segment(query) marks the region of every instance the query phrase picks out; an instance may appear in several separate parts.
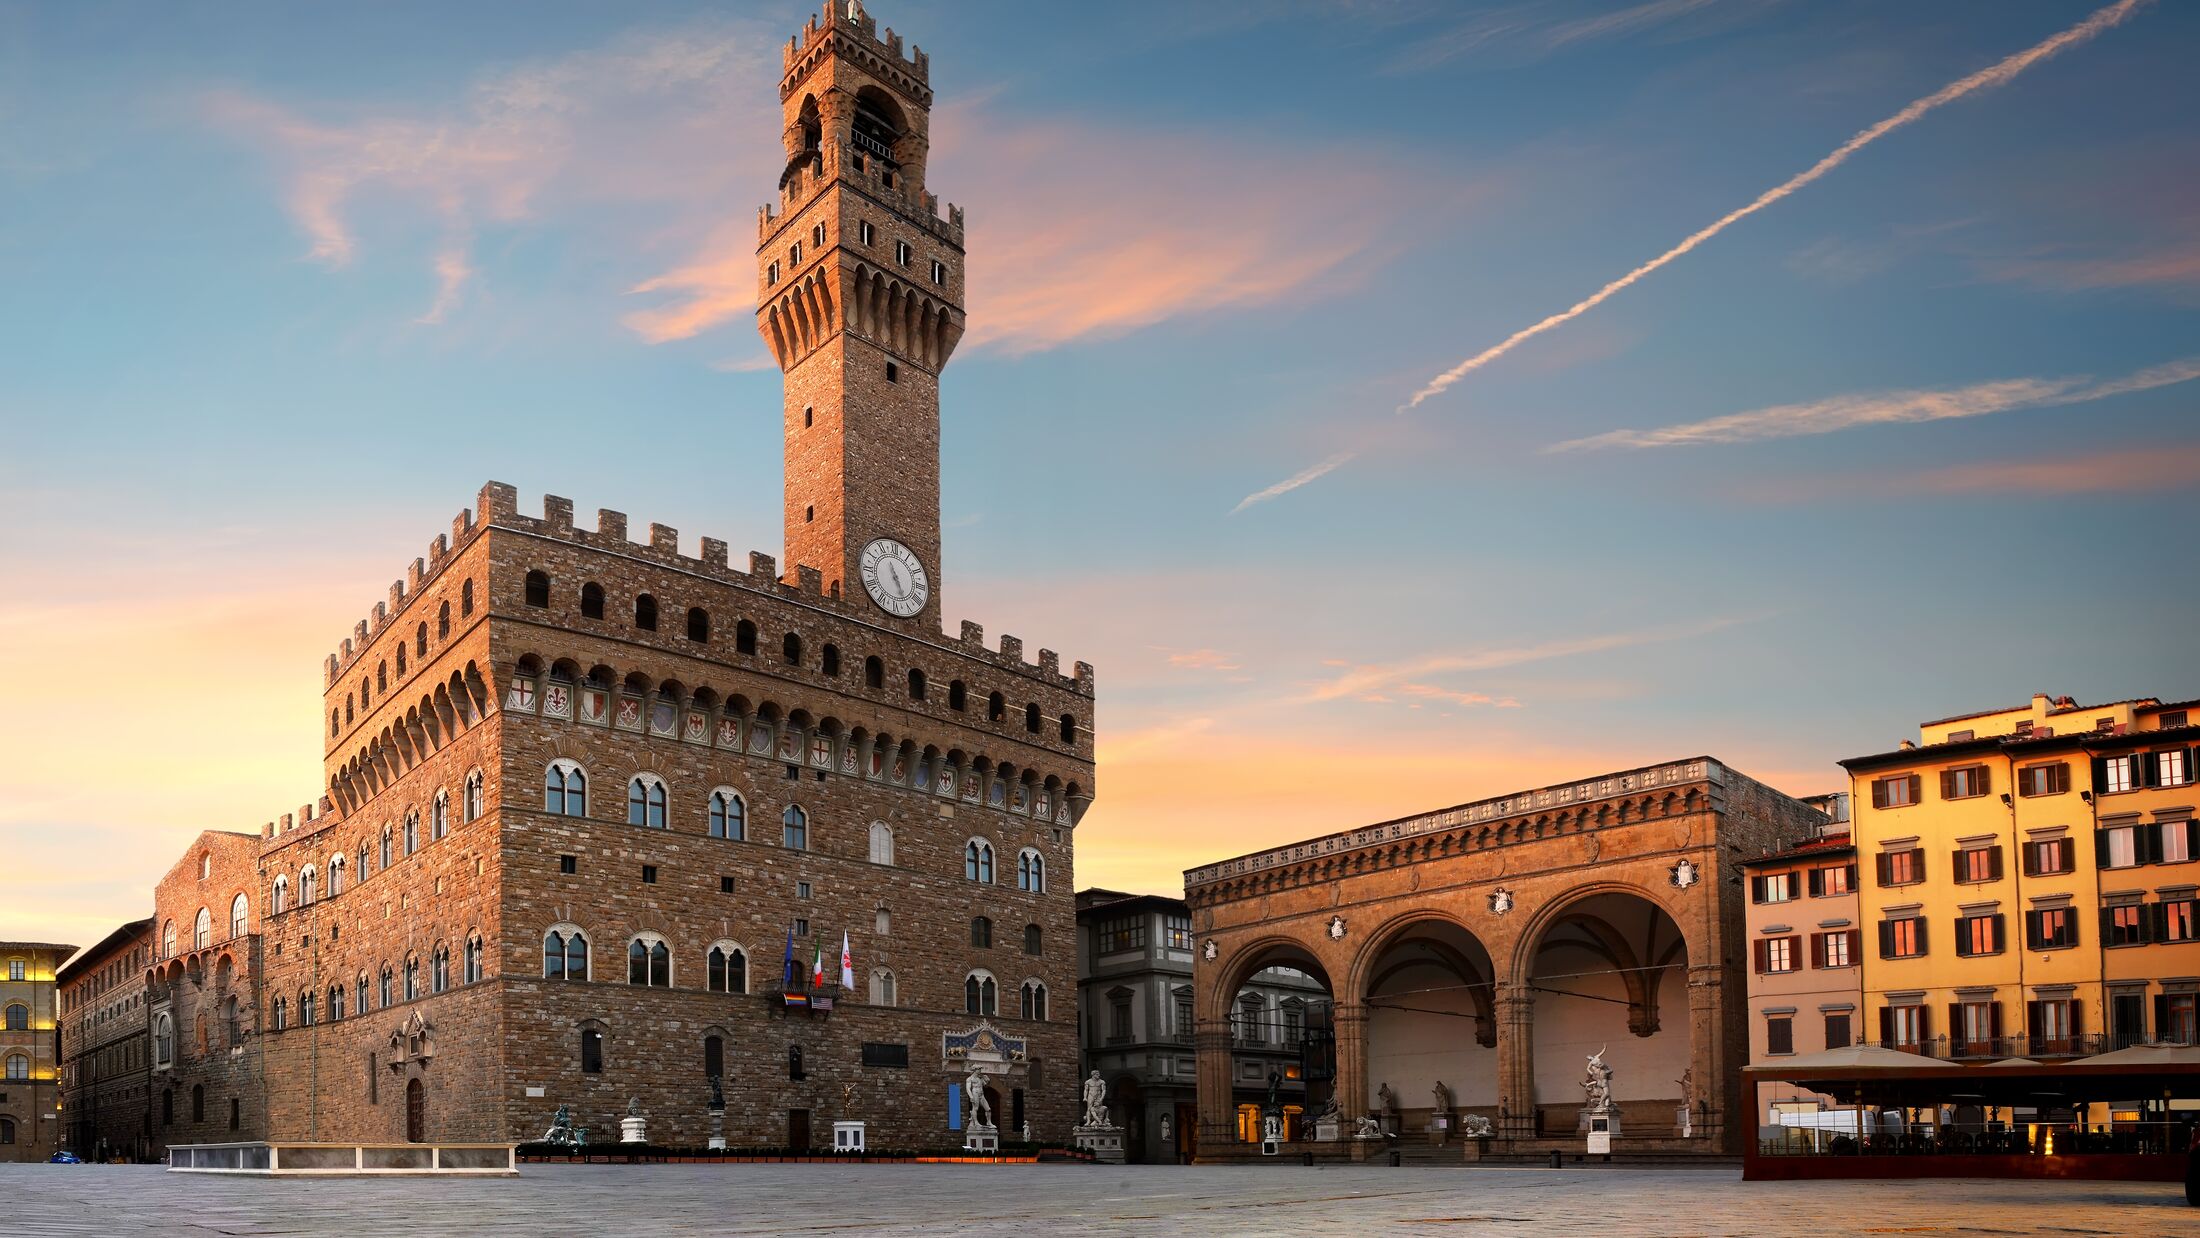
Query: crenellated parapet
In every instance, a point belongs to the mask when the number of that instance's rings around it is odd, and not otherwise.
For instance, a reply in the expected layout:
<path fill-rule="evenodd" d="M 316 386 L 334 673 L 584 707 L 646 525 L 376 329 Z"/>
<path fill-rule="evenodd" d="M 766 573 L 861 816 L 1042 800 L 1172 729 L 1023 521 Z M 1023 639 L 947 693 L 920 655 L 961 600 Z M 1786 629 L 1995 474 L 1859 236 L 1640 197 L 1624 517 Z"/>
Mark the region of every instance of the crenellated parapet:
<path fill-rule="evenodd" d="M 438 579 L 457 555 L 479 535 L 482 525 L 473 510 L 463 508 L 453 519 L 449 534 L 438 534 L 429 544 L 426 555 L 412 561 L 402 579 L 391 582 L 386 599 L 376 602 L 367 617 L 357 622 L 352 631 L 324 661 L 324 687 L 333 687 L 354 662 L 361 657 L 378 636 L 407 610 L 412 599 L 420 595 L 426 587 Z"/>
<path fill-rule="evenodd" d="M 783 46 L 782 101 L 790 97 L 819 65 L 835 54 L 896 86 L 929 106 L 932 98 L 928 83 L 929 57 L 912 45 L 905 56 L 902 38 L 889 28 L 882 33 L 858 0 L 830 0 L 821 12 L 809 18 L 800 32 Z"/>
<path fill-rule="evenodd" d="M 777 203 L 759 207 L 759 246 L 769 243 L 820 190 L 840 181 L 890 207 L 934 237 L 961 250 L 965 239 L 965 211 L 951 202 L 943 206 L 938 197 L 880 160 L 862 157 L 861 153 L 838 141 L 829 141 L 789 164 L 782 176 Z"/>

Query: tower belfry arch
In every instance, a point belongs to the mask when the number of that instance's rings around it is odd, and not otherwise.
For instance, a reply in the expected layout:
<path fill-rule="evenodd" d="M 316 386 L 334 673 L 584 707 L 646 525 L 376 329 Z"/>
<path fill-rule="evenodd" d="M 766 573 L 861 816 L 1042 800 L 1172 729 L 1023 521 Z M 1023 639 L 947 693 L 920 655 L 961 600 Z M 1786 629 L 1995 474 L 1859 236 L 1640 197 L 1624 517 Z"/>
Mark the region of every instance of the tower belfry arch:
<path fill-rule="evenodd" d="M 815 569 L 823 592 L 876 601 L 879 622 L 931 632 L 939 631 L 941 424 L 939 378 L 964 329 L 964 216 L 927 191 L 925 180 L 932 95 L 925 53 L 909 48 L 853 1 L 831 5 L 783 49 L 782 101 L 786 157 L 777 202 L 759 211 L 757 324 L 784 376 L 785 570 L 791 583 Z"/>

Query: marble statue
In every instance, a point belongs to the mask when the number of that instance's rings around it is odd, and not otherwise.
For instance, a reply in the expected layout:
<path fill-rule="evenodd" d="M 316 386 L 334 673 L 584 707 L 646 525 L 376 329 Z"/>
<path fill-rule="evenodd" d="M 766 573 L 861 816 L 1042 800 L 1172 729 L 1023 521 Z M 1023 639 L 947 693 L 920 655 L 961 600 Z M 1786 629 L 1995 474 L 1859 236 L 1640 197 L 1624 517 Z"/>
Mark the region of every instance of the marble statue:
<path fill-rule="evenodd" d="M 647 1142 L 646 1120 L 639 1105 L 638 1097 L 630 1097 L 626 1116 L 620 1120 L 621 1132 L 621 1142 L 625 1144 L 642 1144 Z"/>
<path fill-rule="evenodd" d="M 1376 1138 L 1380 1132 L 1379 1123 L 1375 1117 L 1368 1115 L 1363 1115 L 1356 1119 L 1355 1136 L 1359 1138 Z"/>
<path fill-rule="evenodd" d="M 992 1126 L 992 1114 L 985 1088 L 986 1075 L 982 1070 L 972 1069 L 964 1080 L 964 1093 L 969 1104 L 972 1125 Z"/>
<path fill-rule="evenodd" d="M 1453 1108 L 1453 1095 L 1451 1091 L 1442 1081 L 1437 1080 L 1432 1090 L 1435 1103 L 1435 1112 L 1439 1114 L 1449 1114 Z"/>
<path fill-rule="evenodd" d="M 1485 1115 L 1471 1113 L 1463 1116 L 1460 1125 L 1461 1134 L 1466 1137 L 1479 1138 L 1488 1138 L 1494 1135 L 1494 1126 Z"/>
<path fill-rule="evenodd" d="M 1677 1082 L 1679 1086 L 1681 1104 L 1683 1108 L 1693 1109 L 1693 1069 L 1689 1066 Z"/>
<path fill-rule="evenodd" d="M 1316 1114 L 1316 1120 L 1320 1122 L 1341 1122 L 1342 1118 L 1340 1102 L 1333 1093 L 1327 1100 L 1322 1109 Z"/>
<path fill-rule="evenodd" d="M 1585 1110 L 1589 1112 L 1605 1112 L 1611 1108 L 1611 1088 L 1613 1076 L 1612 1068 L 1604 1061 L 1604 1054 L 1609 1050 L 1607 1046 L 1588 1056 L 1586 1076 L 1582 1084 L 1585 1094 Z"/>
<path fill-rule="evenodd" d="M 1098 1069 L 1092 1071 L 1082 1085 L 1082 1095 L 1084 1110 L 1080 1125 L 1087 1128 L 1108 1128 L 1112 1126 L 1105 1108 L 1106 1086 Z"/>
<path fill-rule="evenodd" d="M 631 1118 L 643 1116 L 639 1104 L 638 1097 L 630 1097 L 629 1104 L 627 1110 L 627 1116 Z"/>
<path fill-rule="evenodd" d="M 1378 1101 L 1381 1111 L 1385 1113 L 1395 1112 L 1399 1109 L 1398 1096 L 1386 1081 L 1379 1085 L 1378 1092 Z"/>

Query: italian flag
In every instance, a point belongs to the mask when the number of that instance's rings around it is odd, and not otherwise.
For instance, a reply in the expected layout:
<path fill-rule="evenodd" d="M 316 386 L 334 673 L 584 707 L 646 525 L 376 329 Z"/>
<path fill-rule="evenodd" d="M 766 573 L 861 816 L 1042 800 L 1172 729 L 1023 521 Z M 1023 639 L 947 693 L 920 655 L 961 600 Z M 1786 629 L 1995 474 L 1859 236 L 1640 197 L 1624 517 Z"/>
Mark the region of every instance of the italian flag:
<path fill-rule="evenodd" d="M 823 970 L 822 947 L 819 943 L 815 948 L 815 955 L 811 980 L 811 987 L 816 988 L 823 988 L 825 977 Z"/>

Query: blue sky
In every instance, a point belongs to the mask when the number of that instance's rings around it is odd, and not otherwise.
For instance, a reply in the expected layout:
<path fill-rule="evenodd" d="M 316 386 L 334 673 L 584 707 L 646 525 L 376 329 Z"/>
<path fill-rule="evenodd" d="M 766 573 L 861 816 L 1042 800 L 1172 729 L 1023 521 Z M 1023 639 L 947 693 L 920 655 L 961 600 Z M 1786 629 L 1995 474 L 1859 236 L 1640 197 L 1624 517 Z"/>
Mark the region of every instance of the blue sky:
<path fill-rule="evenodd" d="M 2200 8 L 2157 2 L 1873 141 L 1833 170 L 1402 414 L 1393 411 L 1452 365 L 1589 296 L 1913 102 L 2085 22 L 2098 4 L 1526 0 L 1498 5 L 1305 1 L 1187 5 L 875 4 L 871 11 L 932 55 L 935 191 L 969 211 L 971 334 L 945 375 L 945 611 L 1099 666 L 1102 793 L 1081 834 L 1079 881 L 1167 890 L 1186 865 L 1421 808 L 1703 751 L 1799 793 L 1837 785 L 1836 758 L 1892 745 L 1921 719 L 2054 694 L 2200 696 L 2186 512 L 2200 471 Z M 1 722 L 0 826 L 18 837 L 0 933 L 95 935 L 126 914 L 197 828 L 249 828 L 318 794 L 318 660 L 490 477 L 754 550 L 779 550 L 778 383 L 749 317 L 755 213 L 775 175 L 777 46 L 804 18 L 800 5 L 13 5 L 0 0 L 0 428 L 7 470 L 1 632 L 49 703 Z M 1247 497 L 1344 456 L 1333 472 L 1241 509 Z M 128 860 L 53 877 L 95 847 Z"/>

